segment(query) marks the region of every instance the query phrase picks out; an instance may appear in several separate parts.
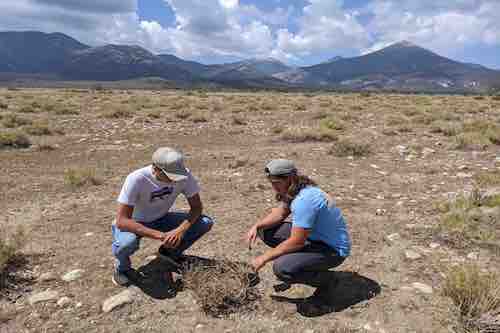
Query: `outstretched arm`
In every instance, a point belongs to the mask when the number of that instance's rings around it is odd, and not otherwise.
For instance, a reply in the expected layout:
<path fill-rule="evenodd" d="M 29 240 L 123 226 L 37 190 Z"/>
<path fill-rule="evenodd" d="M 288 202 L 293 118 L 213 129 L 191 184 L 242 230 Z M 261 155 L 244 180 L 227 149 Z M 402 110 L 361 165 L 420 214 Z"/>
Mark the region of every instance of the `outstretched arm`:
<path fill-rule="evenodd" d="M 258 229 L 267 229 L 281 223 L 289 216 L 290 212 L 289 208 L 285 207 L 276 207 L 278 208 L 273 208 L 269 214 L 259 221 L 249 230 L 247 234 L 246 239 L 249 245 L 250 249 L 257 237 L 257 233 Z"/>

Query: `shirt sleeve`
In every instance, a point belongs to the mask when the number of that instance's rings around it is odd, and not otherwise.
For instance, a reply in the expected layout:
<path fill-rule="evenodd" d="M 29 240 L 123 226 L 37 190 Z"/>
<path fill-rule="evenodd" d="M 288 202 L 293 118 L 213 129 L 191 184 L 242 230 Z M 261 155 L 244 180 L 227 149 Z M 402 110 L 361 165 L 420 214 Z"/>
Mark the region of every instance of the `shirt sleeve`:
<path fill-rule="evenodd" d="M 131 206 L 135 206 L 138 201 L 140 192 L 139 189 L 140 185 L 138 179 L 132 175 L 128 175 L 122 187 L 121 191 L 117 200 L 119 203 Z"/>
<path fill-rule="evenodd" d="M 320 208 L 320 204 L 317 199 L 316 201 L 314 196 L 309 195 L 306 195 L 296 198 L 292 204 L 292 224 L 294 227 L 298 227 L 306 229 L 312 229 L 314 226 Z"/>
<path fill-rule="evenodd" d="M 190 173 L 189 172 L 187 179 L 186 178 L 186 183 L 182 192 L 183 194 L 186 198 L 190 198 L 199 193 L 200 191 L 200 187 L 197 181 L 194 176 Z"/>

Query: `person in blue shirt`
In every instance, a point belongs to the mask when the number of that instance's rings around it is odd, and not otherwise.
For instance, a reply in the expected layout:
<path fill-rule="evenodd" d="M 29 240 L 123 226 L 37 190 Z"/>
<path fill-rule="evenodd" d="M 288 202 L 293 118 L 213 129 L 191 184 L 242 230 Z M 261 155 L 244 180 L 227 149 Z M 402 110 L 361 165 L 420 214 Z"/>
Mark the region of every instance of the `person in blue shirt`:
<path fill-rule="evenodd" d="M 331 281 L 331 275 L 321 273 L 341 264 L 350 254 L 351 242 L 344 218 L 339 208 L 336 207 L 331 197 L 320 189 L 315 182 L 308 177 L 300 174 L 292 161 L 283 159 L 276 159 L 269 162 L 266 166 L 265 171 L 274 191 L 279 205 L 266 216 L 251 227 L 246 236 L 250 248 L 258 237 L 271 248 L 263 254 L 253 259 L 252 265 L 256 273 L 269 262 L 274 260 L 273 269 L 276 277 L 283 282 L 275 287 L 276 292 L 288 289 L 292 283 L 307 284 L 317 288 L 315 294 L 322 295 L 336 285 Z M 291 222 L 286 220 L 291 214 Z"/>

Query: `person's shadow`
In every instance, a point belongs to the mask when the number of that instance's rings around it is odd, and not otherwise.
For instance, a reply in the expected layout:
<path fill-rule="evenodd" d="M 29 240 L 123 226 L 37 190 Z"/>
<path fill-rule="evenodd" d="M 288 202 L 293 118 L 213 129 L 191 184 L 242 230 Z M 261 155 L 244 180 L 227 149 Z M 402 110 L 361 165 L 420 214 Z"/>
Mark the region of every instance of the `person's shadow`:
<path fill-rule="evenodd" d="M 295 304 L 297 308 L 297 312 L 306 317 L 315 317 L 334 312 L 340 312 L 358 303 L 371 299 L 381 292 L 381 288 L 378 282 L 353 272 L 331 271 L 323 273 L 331 276 L 331 281 L 337 281 L 335 288 L 329 288 L 329 294 L 314 295 L 306 298 L 292 298 L 274 295 L 270 297 L 279 302 L 286 302 Z"/>
<path fill-rule="evenodd" d="M 136 270 L 141 277 L 133 280 L 132 284 L 140 289 L 147 295 L 153 298 L 162 300 L 165 299 L 174 298 L 178 292 L 183 290 L 181 281 L 169 281 L 165 278 L 165 274 L 169 272 L 174 272 L 178 270 L 178 267 L 173 267 L 159 257 L 157 257 Z M 183 267 L 187 265 L 208 265 L 213 264 L 214 260 L 195 256 L 189 256 L 184 256 Z"/>

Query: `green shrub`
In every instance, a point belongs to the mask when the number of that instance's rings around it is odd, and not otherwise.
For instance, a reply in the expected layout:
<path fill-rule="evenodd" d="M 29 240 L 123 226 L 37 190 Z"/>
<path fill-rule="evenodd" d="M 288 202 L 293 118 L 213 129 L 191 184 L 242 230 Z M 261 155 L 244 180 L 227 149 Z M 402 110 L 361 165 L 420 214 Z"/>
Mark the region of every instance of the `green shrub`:
<path fill-rule="evenodd" d="M 3 148 L 26 148 L 32 145 L 29 139 L 25 134 L 17 132 L 2 132 L 4 133 L 0 133 L 0 149 Z"/>
<path fill-rule="evenodd" d="M 319 131 L 316 129 L 289 129 L 282 133 L 281 138 L 286 141 L 297 143 L 304 142 L 330 142 L 337 141 L 338 139 L 337 135 L 334 131 L 330 130 L 320 129 Z"/>

